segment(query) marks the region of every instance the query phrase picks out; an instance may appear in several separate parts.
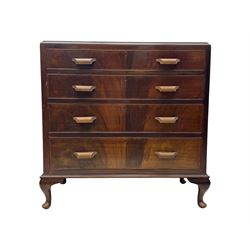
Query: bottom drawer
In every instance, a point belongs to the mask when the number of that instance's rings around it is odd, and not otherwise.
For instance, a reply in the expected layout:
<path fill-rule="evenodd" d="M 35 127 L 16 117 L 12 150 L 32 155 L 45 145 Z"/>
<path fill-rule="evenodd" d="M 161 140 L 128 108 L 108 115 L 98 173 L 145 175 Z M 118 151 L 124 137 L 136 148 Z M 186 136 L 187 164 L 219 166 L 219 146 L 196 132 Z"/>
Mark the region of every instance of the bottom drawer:
<path fill-rule="evenodd" d="M 153 169 L 176 170 L 199 170 L 201 166 L 201 158 L 202 138 L 135 138 L 113 137 L 111 138 L 100 137 L 96 138 L 50 138 L 50 171 L 53 172 L 71 170 L 69 171 L 75 170 L 82 171 L 92 169 Z"/>

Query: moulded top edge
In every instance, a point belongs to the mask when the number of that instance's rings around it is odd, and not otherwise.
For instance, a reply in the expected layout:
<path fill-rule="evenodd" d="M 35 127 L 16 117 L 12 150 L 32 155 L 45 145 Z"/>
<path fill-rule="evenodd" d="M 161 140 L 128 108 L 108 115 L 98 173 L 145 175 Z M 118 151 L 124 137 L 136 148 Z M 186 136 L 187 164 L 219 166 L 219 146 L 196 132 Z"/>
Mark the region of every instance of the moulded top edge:
<path fill-rule="evenodd" d="M 178 45 L 194 45 L 205 46 L 210 45 L 209 43 L 205 42 L 121 42 L 103 41 L 42 41 L 41 44 L 49 44 L 53 45 L 57 44 L 64 45 L 62 44 L 69 45 L 75 45 L 73 44 L 82 45 L 80 44 L 85 45 L 171 45 L 175 46 Z"/>

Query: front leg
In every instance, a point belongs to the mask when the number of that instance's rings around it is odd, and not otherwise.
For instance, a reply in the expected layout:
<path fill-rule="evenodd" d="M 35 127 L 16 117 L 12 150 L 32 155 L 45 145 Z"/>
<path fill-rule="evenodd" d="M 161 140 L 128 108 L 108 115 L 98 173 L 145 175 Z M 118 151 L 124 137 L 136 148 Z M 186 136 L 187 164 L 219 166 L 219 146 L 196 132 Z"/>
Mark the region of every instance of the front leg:
<path fill-rule="evenodd" d="M 210 185 L 210 181 L 208 177 L 206 178 L 188 178 L 188 179 L 190 182 L 198 185 L 198 205 L 202 208 L 204 208 L 208 205 L 203 201 L 203 197 L 205 193 L 208 189 Z"/>
<path fill-rule="evenodd" d="M 66 178 L 55 178 L 45 177 L 41 177 L 40 182 L 40 187 L 44 194 L 46 198 L 46 200 L 42 206 L 44 209 L 48 209 L 51 205 L 51 186 L 58 183 L 65 184 L 66 182 Z"/>

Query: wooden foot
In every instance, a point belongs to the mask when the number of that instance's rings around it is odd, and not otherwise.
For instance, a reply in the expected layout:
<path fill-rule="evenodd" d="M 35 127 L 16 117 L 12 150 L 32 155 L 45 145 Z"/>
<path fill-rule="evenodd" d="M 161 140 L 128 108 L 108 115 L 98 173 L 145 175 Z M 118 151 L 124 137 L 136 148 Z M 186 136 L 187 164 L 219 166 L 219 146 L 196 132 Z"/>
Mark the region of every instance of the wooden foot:
<path fill-rule="evenodd" d="M 48 209 L 51 205 L 51 186 L 58 183 L 65 184 L 66 182 L 66 178 L 47 178 L 41 177 L 40 183 L 40 187 L 44 194 L 46 198 L 46 200 L 42 206 L 44 209 Z"/>
<path fill-rule="evenodd" d="M 187 181 L 183 178 L 180 178 L 180 182 L 181 184 L 185 184 L 186 182 Z"/>
<path fill-rule="evenodd" d="M 66 184 L 66 177 L 65 180 L 64 178 L 62 182 L 59 183 L 62 184 Z"/>
<path fill-rule="evenodd" d="M 199 207 L 204 208 L 208 205 L 203 201 L 203 197 L 205 193 L 208 189 L 210 185 L 210 181 L 209 178 L 188 178 L 188 179 L 190 182 L 198 185 L 198 203 Z"/>

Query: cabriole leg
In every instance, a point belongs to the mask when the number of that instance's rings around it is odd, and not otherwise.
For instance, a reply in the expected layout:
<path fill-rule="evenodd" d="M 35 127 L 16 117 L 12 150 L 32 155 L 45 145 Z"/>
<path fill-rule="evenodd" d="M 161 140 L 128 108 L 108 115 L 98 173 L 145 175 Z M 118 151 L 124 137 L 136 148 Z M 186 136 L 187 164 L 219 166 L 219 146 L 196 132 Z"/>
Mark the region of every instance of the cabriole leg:
<path fill-rule="evenodd" d="M 210 181 L 209 178 L 188 178 L 188 179 L 190 182 L 198 185 L 198 204 L 201 208 L 205 208 L 207 205 L 204 201 L 203 199 L 204 195 L 208 189 L 210 185 Z"/>
<path fill-rule="evenodd" d="M 51 205 L 51 186 L 58 183 L 65 184 L 66 182 L 66 178 L 55 178 L 41 177 L 40 182 L 40 187 L 43 192 L 45 196 L 46 200 L 42 206 L 44 209 L 48 209 Z"/>

